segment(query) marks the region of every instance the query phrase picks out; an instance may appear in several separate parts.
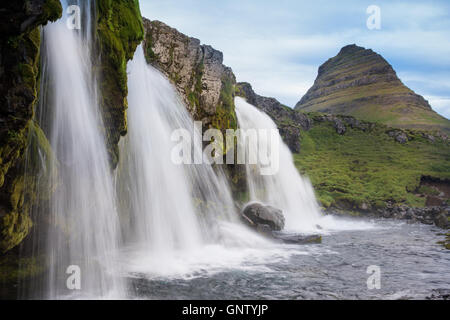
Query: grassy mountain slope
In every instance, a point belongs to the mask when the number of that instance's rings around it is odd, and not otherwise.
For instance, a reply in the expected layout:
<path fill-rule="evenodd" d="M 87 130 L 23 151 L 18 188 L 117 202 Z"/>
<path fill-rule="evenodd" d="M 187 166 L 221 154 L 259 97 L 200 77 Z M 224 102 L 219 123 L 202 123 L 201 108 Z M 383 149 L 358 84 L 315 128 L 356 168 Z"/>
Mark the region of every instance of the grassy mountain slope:
<path fill-rule="evenodd" d="M 401 203 L 414 207 L 424 206 L 427 194 L 433 191 L 421 186 L 421 178 L 426 177 L 431 177 L 438 180 L 450 180 L 450 142 L 438 138 L 434 139 L 419 131 L 407 130 L 402 131 L 408 138 L 407 142 L 401 143 L 388 133 L 394 132 L 384 125 L 376 124 L 354 128 L 347 126 L 345 133 L 339 135 L 332 121 L 317 121 L 318 115 L 309 114 L 314 120 L 314 124 L 310 130 L 301 132 L 301 148 L 300 153 L 294 155 L 296 167 L 311 179 L 317 194 L 324 206 L 335 206 L 345 208 L 355 209 L 385 207 L 387 200 L 396 203 Z"/>
<path fill-rule="evenodd" d="M 341 49 L 337 56 L 333 57 L 320 66 L 318 74 L 314 84 L 297 104 L 295 109 L 307 112 L 316 111 L 325 113 L 350 115 L 362 120 L 378 122 L 394 127 L 401 128 L 422 129 L 431 131 L 438 130 L 450 134 L 450 121 L 436 113 L 422 96 L 416 94 L 402 83 L 389 63 L 380 55 L 370 50 L 352 44 Z"/>

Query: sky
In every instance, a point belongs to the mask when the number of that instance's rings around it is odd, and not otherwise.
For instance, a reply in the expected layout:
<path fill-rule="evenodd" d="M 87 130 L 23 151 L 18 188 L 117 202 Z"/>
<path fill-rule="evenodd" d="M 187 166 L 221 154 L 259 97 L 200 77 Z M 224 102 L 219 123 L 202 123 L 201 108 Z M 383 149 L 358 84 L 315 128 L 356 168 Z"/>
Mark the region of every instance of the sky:
<path fill-rule="evenodd" d="M 371 49 L 380 54 L 393 66 L 403 83 L 428 100 L 435 111 L 450 119 L 450 0 L 435 1 L 393 0 L 342 0 L 338 1 L 322 0 L 307 1 L 293 0 L 140 0 L 142 15 L 151 20 L 159 20 L 187 35 L 200 39 L 203 44 L 208 44 L 224 53 L 224 64 L 232 68 L 237 80 L 251 83 L 256 93 L 276 98 L 284 104 L 293 107 L 313 84 L 317 74 L 318 67 L 328 59 L 336 55 L 343 46 L 353 43 Z M 366 26 L 369 15 L 366 8 L 374 4 L 380 8 L 380 29 L 370 29 Z"/>

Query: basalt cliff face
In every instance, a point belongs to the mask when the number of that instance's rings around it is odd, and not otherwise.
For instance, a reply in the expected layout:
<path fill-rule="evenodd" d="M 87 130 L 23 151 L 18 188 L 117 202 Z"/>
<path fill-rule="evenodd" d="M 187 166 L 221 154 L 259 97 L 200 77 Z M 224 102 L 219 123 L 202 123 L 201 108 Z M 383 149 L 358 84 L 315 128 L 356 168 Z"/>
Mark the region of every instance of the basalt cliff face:
<path fill-rule="evenodd" d="M 439 130 L 448 133 L 450 132 L 450 121 L 434 112 L 427 101 L 421 96 L 415 93 L 403 84 L 390 64 L 380 55 L 371 50 L 354 45 L 349 45 L 342 48 L 338 54 L 320 66 L 317 77 L 313 85 L 297 104 L 295 108 L 304 112 L 316 111 L 333 114 L 351 115 L 359 119 L 381 123 L 394 127 L 403 128 L 431 130 Z"/>
<path fill-rule="evenodd" d="M 147 61 L 161 71 L 170 79 L 177 89 L 195 120 L 202 121 L 205 128 L 211 127 L 220 129 L 237 128 L 234 101 L 236 79 L 231 69 L 223 64 L 223 54 L 210 46 L 200 44 L 200 40 L 187 36 L 159 21 L 151 21 L 144 18 L 144 25 L 146 33 L 145 42 L 145 50 Z"/>

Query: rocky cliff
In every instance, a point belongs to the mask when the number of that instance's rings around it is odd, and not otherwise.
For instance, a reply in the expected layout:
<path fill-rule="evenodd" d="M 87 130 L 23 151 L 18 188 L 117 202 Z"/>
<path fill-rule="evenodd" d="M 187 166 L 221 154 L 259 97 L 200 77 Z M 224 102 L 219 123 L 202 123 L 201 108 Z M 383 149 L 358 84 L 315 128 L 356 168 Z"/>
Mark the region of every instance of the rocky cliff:
<path fill-rule="evenodd" d="M 59 18 L 62 12 L 61 3 L 57 0 L 16 0 L 7 2 L 3 1 L 0 13 L 0 254 L 9 250 L 21 242 L 28 233 L 32 224 L 29 214 L 30 205 L 34 197 L 29 188 L 30 181 L 24 175 L 23 165 L 24 153 L 29 135 L 34 143 L 41 143 L 43 148 L 49 144 L 39 127 L 32 122 L 34 107 L 38 94 L 40 34 L 38 27 Z"/>
<path fill-rule="evenodd" d="M 202 121 L 205 128 L 212 127 L 220 129 L 237 128 L 234 101 L 236 79 L 231 69 L 223 65 L 223 54 L 210 46 L 200 44 L 200 40 L 187 36 L 161 22 L 144 19 L 144 25 L 146 33 L 145 40 L 145 49 L 147 61 L 161 71 L 171 80 L 182 97 L 195 120 Z"/>
<path fill-rule="evenodd" d="M 313 85 L 297 104 L 295 108 L 304 112 L 317 111 L 334 114 L 352 115 L 359 119 L 378 122 L 393 127 L 432 130 L 439 130 L 450 133 L 450 121 L 434 112 L 427 101 L 421 96 L 415 93 L 403 84 L 390 64 L 380 55 L 371 50 L 354 45 L 349 45 L 342 48 L 338 54 L 320 66 L 317 77 Z"/>

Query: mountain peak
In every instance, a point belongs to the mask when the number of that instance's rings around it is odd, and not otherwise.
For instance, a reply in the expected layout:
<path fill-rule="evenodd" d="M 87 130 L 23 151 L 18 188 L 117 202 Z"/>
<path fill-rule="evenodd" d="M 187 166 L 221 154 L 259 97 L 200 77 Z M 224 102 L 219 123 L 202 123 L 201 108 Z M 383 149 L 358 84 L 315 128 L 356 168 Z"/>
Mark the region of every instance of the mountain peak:
<path fill-rule="evenodd" d="M 363 120 L 379 122 L 394 127 L 433 130 L 439 130 L 450 132 L 450 121 L 433 111 L 427 100 L 414 92 L 403 84 L 390 64 L 379 54 L 369 49 L 352 44 L 343 47 L 335 57 L 329 59 L 319 67 L 318 74 L 314 84 L 296 105 L 296 109 L 306 111 L 318 111 L 333 114 L 350 115 Z"/>

